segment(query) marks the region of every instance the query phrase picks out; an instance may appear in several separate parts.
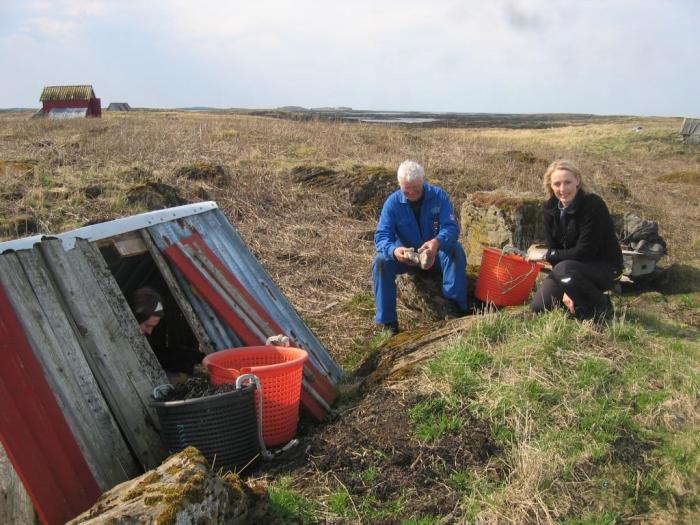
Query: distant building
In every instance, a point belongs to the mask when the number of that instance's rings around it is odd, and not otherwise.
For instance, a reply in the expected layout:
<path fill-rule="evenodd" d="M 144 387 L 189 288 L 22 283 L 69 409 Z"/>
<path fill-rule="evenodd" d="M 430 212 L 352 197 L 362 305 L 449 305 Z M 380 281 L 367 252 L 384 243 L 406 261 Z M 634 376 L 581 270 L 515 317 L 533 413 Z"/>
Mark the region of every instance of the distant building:
<path fill-rule="evenodd" d="M 113 102 L 108 105 L 107 110 L 108 111 L 130 111 L 131 109 L 128 103 L 122 102 Z"/>
<path fill-rule="evenodd" d="M 700 144 L 700 119 L 686 118 L 683 121 L 680 132 L 682 136 L 683 142 L 687 144 Z"/>
<path fill-rule="evenodd" d="M 54 118 L 100 117 L 101 117 L 101 100 L 97 98 L 91 85 L 83 85 L 81 86 L 48 86 L 43 89 L 40 99 L 42 103 L 43 117 Z"/>

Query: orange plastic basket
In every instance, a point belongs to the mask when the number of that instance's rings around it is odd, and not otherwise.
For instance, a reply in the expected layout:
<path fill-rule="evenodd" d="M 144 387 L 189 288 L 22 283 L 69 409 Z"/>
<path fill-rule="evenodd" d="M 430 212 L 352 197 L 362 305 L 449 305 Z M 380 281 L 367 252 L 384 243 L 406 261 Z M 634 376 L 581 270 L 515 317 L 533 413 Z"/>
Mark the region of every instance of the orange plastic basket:
<path fill-rule="evenodd" d="M 210 372 L 212 384 L 234 383 L 240 375 L 251 373 L 258 377 L 261 385 L 263 401 L 263 419 L 262 424 L 263 440 L 266 446 L 273 446 L 287 443 L 295 436 L 298 423 L 303 367 L 308 355 L 306 351 L 297 348 L 270 346 L 255 346 L 226 349 L 210 354 L 204 358 L 203 362 Z M 259 399 L 256 394 L 256 408 Z"/>
<path fill-rule="evenodd" d="M 524 304 L 527 300 L 535 282 L 542 265 L 538 263 L 531 262 L 515 254 L 503 254 L 501 250 L 488 247 L 484 247 L 479 275 L 477 281 L 475 292 L 475 296 L 482 301 L 492 303 L 498 306 L 510 306 Z"/>

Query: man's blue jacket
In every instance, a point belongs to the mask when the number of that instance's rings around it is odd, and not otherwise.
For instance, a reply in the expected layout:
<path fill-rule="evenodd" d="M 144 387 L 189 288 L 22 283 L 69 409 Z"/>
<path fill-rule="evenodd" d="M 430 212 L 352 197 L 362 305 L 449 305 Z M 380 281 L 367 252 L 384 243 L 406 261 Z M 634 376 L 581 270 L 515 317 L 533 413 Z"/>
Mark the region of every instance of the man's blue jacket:
<path fill-rule="evenodd" d="M 448 250 L 458 242 L 459 229 L 453 209 L 446 192 L 441 187 L 423 183 L 423 200 L 420 213 L 420 225 L 417 224 L 411 205 L 400 189 L 391 194 L 384 204 L 374 236 L 376 251 L 384 256 L 385 260 L 395 260 L 393 254 L 395 249 L 400 246 L 411 247 L 418 250 L 423 243 L 437 237 L 440 243 L 439 250 Z"/>

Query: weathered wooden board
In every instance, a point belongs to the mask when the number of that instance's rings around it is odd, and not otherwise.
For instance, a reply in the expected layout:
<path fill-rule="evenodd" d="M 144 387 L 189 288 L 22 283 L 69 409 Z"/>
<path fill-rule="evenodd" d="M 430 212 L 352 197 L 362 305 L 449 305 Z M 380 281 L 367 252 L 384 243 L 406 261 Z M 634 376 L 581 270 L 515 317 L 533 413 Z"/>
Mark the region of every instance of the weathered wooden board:
<path fill-rule="evenodd" d="M 154 386 L 168 382 L 166 376 L 145 339 L 140 333 L 126 302 L 97 248 L 84 241 L 77 241 L 74 248 L 66 252 L 60 241 L 43 241 L 39 246 L 48 267 L 66 304 L 66 308 L 75 323 L 85 357 L 121 430 L 141 465 L 148 469 L 156 467 L 164 457 L 164 451 L 157 431 L 158 421 L 154 411 L 150 405 L 150 397 Z"/>
<path fill-rule="evenodd" d="M 0 523 L 4 524 L 21 525 L 38 525 L 39 521 L 30 499 L 19 478 L 7 456 L 2 443 L 0 443 Z"/>
<path fill-rule="evenodd" d="M 39 252 L 35 249 L 5 255 L 0 260 L 0 273 L 13 303 L 14 308 L 24 325 L 24 330 L 36 355 L 43 367 L 48 381 L 100 488 L 104 491 L 140 473 L 140 468 L 131 454 L 124 440 L 84 356 L 70 319 L 63 308 L 62 301 L 52 283 Z"/>

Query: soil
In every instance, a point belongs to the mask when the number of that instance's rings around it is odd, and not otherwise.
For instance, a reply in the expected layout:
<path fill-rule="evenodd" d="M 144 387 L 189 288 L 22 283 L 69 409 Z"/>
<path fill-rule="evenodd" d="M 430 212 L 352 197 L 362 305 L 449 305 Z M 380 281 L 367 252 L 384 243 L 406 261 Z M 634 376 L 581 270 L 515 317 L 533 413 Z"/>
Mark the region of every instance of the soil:
<path fill-rule="evenodd" d="M 354 502 L 376 500 L 378 505 L 382 502 L 402 499 L 402 516 L 449 515 L 457 506 L 460 494 L 444 483 L 451 473 L 485 463 L 497 450 L 487 424 L 475 418 L 464 409 L 455 415 L 461 416 L 466 422 L 461 429 L 447 432 L 430 443 L 419 441 L 415 427 L 409 416 L 409 408 L 428 398 L 411 392 L 401 392 L 378 386 L 334 421 L 321 428 L 302 422 L 299 429 L 300 445 L 272 463 L 262 464 L 261 469 L 267 476 L 291 475 L 295 480 L 295 489 L 317 496 L 318 486 L 329 486 L 338 491 L 346 490 Z M 390 523 L 394 521 L 379 521 L 374 523 Z"/>

